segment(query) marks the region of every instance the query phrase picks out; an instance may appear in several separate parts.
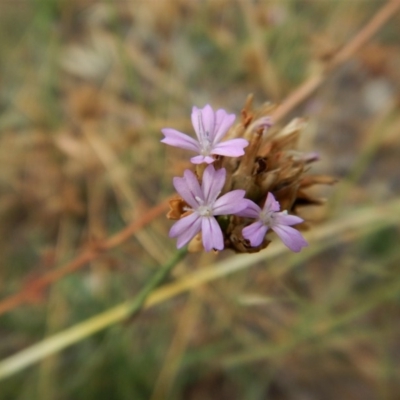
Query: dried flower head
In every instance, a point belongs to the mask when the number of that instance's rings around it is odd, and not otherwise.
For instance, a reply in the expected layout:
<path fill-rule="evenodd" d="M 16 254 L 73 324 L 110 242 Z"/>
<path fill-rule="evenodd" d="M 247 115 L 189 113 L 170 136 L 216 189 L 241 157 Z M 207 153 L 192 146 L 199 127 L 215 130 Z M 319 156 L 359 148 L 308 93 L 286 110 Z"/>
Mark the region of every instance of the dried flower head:
<path fill-rule="evenodd" d="M 254 112 L 252 108 L 252 100 L 251 95 L 247 100 L 239 122 L 233 125 L 234 117 L 221 110 L 214 113 L 209 105 L 201 109 L 193 108 L 192 121 L 198 138 L 198 142 L 184 134 L 169 128 L 163 130 L 165 137 L 162 142 L 196 151 L 199 155 L 190 160 L 196 164 L 196 175 L 187 169 L 183 178 L 174 178 L 174 185 L 180 196 L 172 201 L 169 218 L 180 220 L 171 228 L 170 236 L 178 238 L 178 248 L 193 239 L 191 243 L 202 243 L 205 250 L 230 248 L 238 252 L 256 252 L 268 246 L 270 242 L 270 230 L 274 231 L 288 248 L 296 252 L 301 250 L 307 243 L 298 230 L 306 227 L 306 223 L 296 214 L 302 206 L 323 204 L 322 200 L 307 193 L 307 189 L 316 184 L 331 184 L 336 181 L 332 177 L 308 174 L 310 164 L 320 158 L 316 152 L 302 153 L 297 148 L 298 140 L 304 124 L 304 120 L 296 119 L 280 130 L 272 126 L 270 115 L 275 106 L 267 104 Z M 218 187 L 210 198 L 206 196 L 205 187 Z M 214 164 L 206 168 L 201 162 Z M 229 138 L 225 142 L 219 143 L 222 137 Z M 211 183 L 215 178 L 219 183 Z M 217 201 L 218 193 L 222 195 Z"/>

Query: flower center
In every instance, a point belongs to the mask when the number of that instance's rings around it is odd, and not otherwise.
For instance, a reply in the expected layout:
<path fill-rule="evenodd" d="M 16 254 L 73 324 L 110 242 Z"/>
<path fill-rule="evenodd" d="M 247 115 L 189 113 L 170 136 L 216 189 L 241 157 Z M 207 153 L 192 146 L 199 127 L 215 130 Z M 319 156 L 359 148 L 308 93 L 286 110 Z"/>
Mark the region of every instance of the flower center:
<path fill-rule="evenodd" d="M 205 204 L 204 205 L 205 201 L 197 196 L 195 196 L 196 201 L 198 202 L 199 206 L 196 210 L 196 211 L 200 216 L 205 217 L 209 217 L 213 216 L 213 204 Z"/>
<path fill-rule="evenodd" d="M 205 217 L 209 217 L 213 216 L 213 212 L 212 207 L 206 205 L 202 205 L 198 207 L 197 212 L 200 216 Z"/>
<path fill-rule="evenodd" d="M 210 155 L 210 152 L 212 148 L 211 143 L 209 139 L 205 139 L 207 140 L 202 140 L 201 146 L 201 150 L 200 154 L 204 156 L 206 156 Z"/>
<path fill-rule="evenodd" d="M 266 226 L 271 227 L 274 225 L 274 212 L 268 211 L 262 211 L 260 214 L 260 219 L 262 223 Z"/>

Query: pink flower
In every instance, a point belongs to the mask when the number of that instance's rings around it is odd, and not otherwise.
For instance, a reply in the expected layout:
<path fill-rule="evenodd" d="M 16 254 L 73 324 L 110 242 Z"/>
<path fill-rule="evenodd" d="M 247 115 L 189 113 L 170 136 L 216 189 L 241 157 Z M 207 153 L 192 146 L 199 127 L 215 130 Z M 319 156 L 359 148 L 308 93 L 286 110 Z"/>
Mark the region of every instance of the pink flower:
<path fill-rule="evenodd" d="M 197 178 L 193 172 L 189 170 L 185 170 L 183 178 L 177 177 L 173 179 L 173 183 L 176 190 L 189 206 L 186 211 L 192 212 L 190 214 L 182 218 L 173 225 L 169 233 L 169 237 L 177 237 L 177 248 L 181 248 L 185 245 L 202 230 L 202 235 L 203 245 L 206 251 L 213 249 L 222 250 L 224 247 L 224 241 L 221 229 L 217 221 L 213 216 L 220 215 L 236 214 L 247 206 L 247 200 L 244 199 L 245 190 L 234 190 L 225 194 L 218 198 L 226 179 L 226 169 L 221 169 L 216 171 L 211 164 L 204 170 L 201 187 Z"/>
<path fill-rule="evenodd" d="M 242 234 L 244 238 L 249 240 L 254 248 L 262 243 L 269 228 L 275 231 L 275 232 L 289 249 L 295 252 L 299 252 L 304 247 L 308 244 L 299 231 L 290 226 L 303 222 L 302 218 L 292 215 L 288 215 L 287 211 L 279 212 L 280 208 L 279 204 L 275 199 L 272 193 L 268 193 L 263 209 L 250 200 L 246 200 L 248 206 L 237 214 L 243 217 L 255 218 L 256 221 L 243 229 Z"/>
<path fill-rule="evenodd" d="M 203 109 L 199 109 L 193 106 L 191 117 L 193 126 L 197 136 L 198 141 L 181 132 L 171 128 L 164 128 L 161 130 L 165 137 L 161 142 L 177 147 L 193 151 L 200 155 L 191 158 L 192 164 L 200 164 L 204 162 L 208 164 L 215 162 L 213 155 L 219 155 L 233 157 L 238 157 L 244 154 L 244 148 L 248 145 L 248 141 L 240 138 L 232 139 L 222 142 L 221 141 L 235 120 L 235 114 L 228 114 L 225 110 L 220 109 L 215 112 L 210 105 L 206 105 Z"/>

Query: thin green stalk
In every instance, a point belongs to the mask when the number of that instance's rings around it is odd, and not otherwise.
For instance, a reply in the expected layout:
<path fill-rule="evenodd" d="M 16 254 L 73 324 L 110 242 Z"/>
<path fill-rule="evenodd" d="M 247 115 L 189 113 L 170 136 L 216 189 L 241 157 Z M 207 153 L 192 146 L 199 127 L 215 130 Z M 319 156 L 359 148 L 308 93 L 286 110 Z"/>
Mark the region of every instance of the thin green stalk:
<path fill-rule="evenodd" d="M 145 301 L 150 293 L 164 281 L 172 269 L 176 266 L 178 262 L 182 260 L 187 253 L 187 249 L 185 248 L 177 251 L 172 259 L 157 271 L 147 284 L 137 296 L 127 304 L 130 316 L 135 315 L 139 311 L 140 311 Z"/>
<path fill-rule="evenodd" d="M 111 309 L 59 333 L 49 338 L 18 353 L 3 360 L 0 364 L 0 379 L 3 379 L 11 375 L 15 372 L 25 368 L 43 358 L 67 347 L 122 320 L 135 315 L 140 312 L 147 298 L 153 290 L 163 282 L 170 272 L 187 253 L 187 249 L 181 249 L 163 266 L 155 273 L 144 287 L 134 298 L 123 303 Z"/>

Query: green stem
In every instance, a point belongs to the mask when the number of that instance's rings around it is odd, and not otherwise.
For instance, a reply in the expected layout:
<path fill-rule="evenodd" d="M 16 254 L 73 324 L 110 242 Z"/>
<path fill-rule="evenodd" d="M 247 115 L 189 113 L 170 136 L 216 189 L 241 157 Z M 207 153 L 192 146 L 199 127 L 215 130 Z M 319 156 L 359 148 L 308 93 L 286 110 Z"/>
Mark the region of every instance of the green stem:
<path fill-rule="evenodd" d="M 163 282 L 173 268 L 183 259 L 187 252 L 185 248 L 176 252 L 172 259 L 159 269 L 152 277 L 144 287 L 134 298 L 123 303 L 113 308 L 52 336 L 5 359 L 0 362 L 0 380 L 12 375 L 17 372 L 39 361 L 45 357 L 63 349 L 126 318 L 131 317 L 139 313 L 143 306 L 147 298 L 153 290 Z"/>
<path fill-rule="evenodd" d="M 150 293 L 164 281 L 172 269 L 176 266 L 178 262 L 182 260 L 187 253 L 187 249 L 185 248 L 177 251 L 172 259 L 157 271 L 138 295 L 127 304 L 130 311 L 130 316 L 134 315 L 140 311 L 145 301 Z"/>

